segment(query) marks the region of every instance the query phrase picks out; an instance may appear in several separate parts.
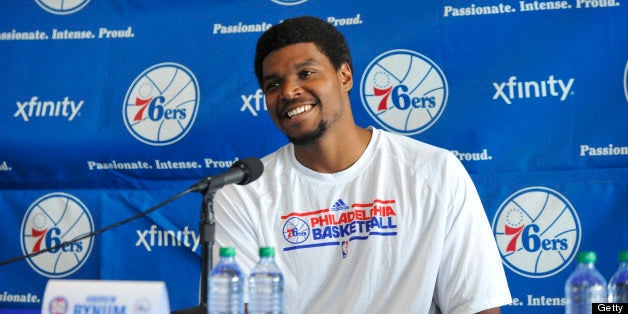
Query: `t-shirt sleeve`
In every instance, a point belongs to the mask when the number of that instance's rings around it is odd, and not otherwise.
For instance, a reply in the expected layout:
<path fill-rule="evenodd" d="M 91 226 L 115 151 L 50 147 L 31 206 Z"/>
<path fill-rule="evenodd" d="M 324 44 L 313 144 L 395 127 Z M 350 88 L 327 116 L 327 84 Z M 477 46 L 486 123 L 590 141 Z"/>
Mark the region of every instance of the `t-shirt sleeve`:
<path fill-rule="evenodd" d="M 473 313 L 511 303 L 511 298 L 500 256 L 485 212 L 476 189 L 470 177 L 462 165 L 453 155 L 449 155 L 446 164 L 440 191 L 444 207 L 448 212 L 444 248 L 439 272 L 437 278 L 435 296 L 435 301 L 443 313 Z"/>

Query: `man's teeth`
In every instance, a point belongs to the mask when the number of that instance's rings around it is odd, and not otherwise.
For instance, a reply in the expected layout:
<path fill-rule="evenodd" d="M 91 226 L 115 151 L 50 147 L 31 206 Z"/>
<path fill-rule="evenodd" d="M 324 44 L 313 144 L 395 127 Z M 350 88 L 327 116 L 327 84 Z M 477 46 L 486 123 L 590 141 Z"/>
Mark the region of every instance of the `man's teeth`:
<path fill-rule="evenodd" d="M 291 118 L 299 114 L 309 110 L 312 108 L 312 105 L 307 105 L 300 107 L 292 110 L 287 113 L 288 118 Z"/>

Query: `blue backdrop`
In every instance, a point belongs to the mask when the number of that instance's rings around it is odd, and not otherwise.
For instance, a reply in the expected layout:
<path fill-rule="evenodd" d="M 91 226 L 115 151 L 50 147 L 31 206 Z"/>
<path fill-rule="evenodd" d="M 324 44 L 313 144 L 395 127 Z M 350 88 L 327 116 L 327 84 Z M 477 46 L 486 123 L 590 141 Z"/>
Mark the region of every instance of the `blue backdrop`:
<path fill-rule="evenodd" d="M 476 183 L 503 259 L 514 302 L 502 310 L 506 313 L 564 312 L 563 283 L 573 269 L 575 252 L 594 249 L 598 256 L 598 268 L 608 280 L 616 268 L 619 250 L 628 250 L 628 72 L 628 8 L 618 0 L 512 1 L 495 0 L 387 1 L 276 0 L 216 1 L 29 0 L 0 2 L 0 214 L 4 221 L 0 236 L 0 260 L 31 253 L 128 218 L 183 190 L 203 177 L 226 170 L 238 159 L 269 154 L 286 142 L 267 116 L 264 100 L 252 70 L 255 41 L 264 30 L 286 18 L 304 14 L 318 16 L 333 23 L 347 36 L 354 58 L 353 110 L 360 125 L 382 128 L 449 149 L 459 157 Z M 39 309 L 48 278 L 146 280 L 165 280 L 173 310 L 197 305 L 201 248 L 197 245 L 201 194 L 189 194 L 143 218 L 73 245 L 0 267 L 0 309 Z"/>

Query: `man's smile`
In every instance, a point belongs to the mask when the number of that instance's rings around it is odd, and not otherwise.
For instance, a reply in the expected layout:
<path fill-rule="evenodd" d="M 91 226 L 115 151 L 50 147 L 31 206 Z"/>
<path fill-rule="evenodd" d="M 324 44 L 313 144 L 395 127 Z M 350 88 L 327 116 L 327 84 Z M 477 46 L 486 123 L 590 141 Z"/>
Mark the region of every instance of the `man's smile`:
<path fill-rule="evenodd" d="M 291 119 L 296 116 L 305 112 L 310 111 L 313 107 L 312 105 L 308 104 L 293 109 L 288 111 L 285 115 L 288 119 Z"/>

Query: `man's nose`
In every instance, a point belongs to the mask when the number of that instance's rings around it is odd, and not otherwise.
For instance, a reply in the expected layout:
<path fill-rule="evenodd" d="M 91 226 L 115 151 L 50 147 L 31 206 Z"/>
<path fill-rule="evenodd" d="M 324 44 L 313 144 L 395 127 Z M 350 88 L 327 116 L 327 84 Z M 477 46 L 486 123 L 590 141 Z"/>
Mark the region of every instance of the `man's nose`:
<path fill-rule="evenodd" d="M 289 82 L 285 82 L 283 86 L 282 87 L 282 94 L 281 92 L 282 99 L 290 100 L 295 98 L 301 95 L 303 91 L 301 87 L 298 83 L 290 81 Z"/>

